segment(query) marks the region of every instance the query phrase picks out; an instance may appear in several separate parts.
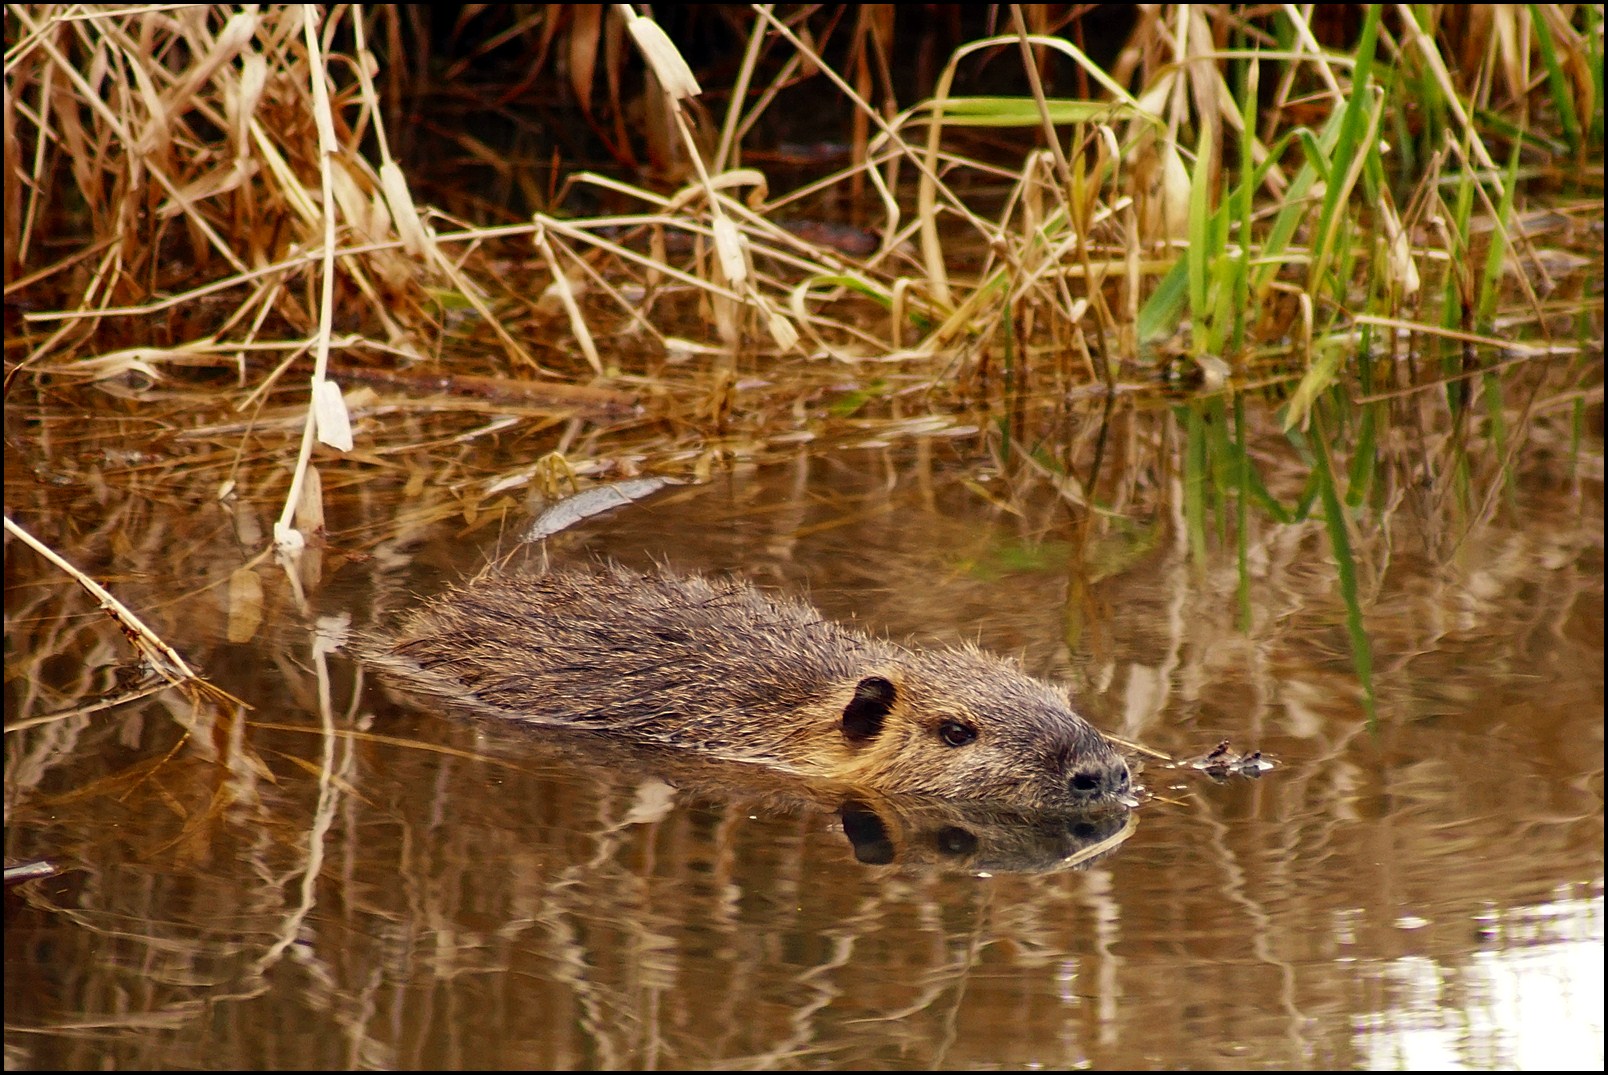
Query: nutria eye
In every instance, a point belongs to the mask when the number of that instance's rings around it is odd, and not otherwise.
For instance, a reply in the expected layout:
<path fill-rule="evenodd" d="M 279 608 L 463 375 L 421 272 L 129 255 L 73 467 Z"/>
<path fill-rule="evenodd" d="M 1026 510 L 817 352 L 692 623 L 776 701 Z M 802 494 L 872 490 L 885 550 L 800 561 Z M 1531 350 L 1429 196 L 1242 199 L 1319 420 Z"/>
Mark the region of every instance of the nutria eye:
<path fill-rule="evenodd" d="M 954 826 L 946 826 L 936 833 L 934 839 L 936 846 L 940 853 L 953 857 L 965 856 L 974 853 L 980 842 L 976 835 L 965 829 Z"/>
<path fill-rule="evenodd" d="M 946 745 L 952 747 L 960 747 L 973 741 L 978 737 L 976 729 L 957 721 L 944 721 L 937 729 L 939 738 Z"/>

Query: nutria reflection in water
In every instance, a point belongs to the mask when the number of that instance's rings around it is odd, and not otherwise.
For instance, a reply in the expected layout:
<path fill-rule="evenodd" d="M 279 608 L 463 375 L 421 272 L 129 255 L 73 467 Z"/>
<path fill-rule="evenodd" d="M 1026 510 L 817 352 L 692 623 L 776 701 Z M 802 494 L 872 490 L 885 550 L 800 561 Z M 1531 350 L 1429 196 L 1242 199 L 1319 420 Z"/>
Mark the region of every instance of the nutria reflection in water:
<path fill-rule="evenodd" d="M 972 646 L 921 651 L 853 632 L 797 601 L 772 597 L 740 582 L 608 568 L 491 575 L 449 591 L 411 614 L 374 659 L 416 689 L 522 721 L 555 724 L 675 745 L 724 759 L 757 763 L 882 791 L 1002 804 L 1028 811 L 1079 811 L 1132 804 L 1130 770 L 1116 749 L 1072 709 L 1065 693 Z"/>

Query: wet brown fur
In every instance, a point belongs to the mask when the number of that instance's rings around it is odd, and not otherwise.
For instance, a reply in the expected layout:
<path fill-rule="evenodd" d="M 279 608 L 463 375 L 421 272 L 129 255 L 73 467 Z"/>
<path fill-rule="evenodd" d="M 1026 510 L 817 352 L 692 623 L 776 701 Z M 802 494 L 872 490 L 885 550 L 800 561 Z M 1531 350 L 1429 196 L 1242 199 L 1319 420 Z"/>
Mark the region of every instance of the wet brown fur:
<path fill-rule="evenodd" d="M 1128 768 L 1114 748 L 1071 708 L 1064 693 L 1025 675 L 1015 665 L 971 647 L 918 651 L 848 630 L 800 602 L 767 596 L 745 583 L 667 574 L 644 575 L 613 565 L 596 570 L 492 575 L 450 591 L 410 615 L 375 659 L 418 689 L 511 718 L 628 735 L 887 792 L 1000 803 L 1027 810 L 1084 809 L 1121 802 L 1131 791 Z"/>

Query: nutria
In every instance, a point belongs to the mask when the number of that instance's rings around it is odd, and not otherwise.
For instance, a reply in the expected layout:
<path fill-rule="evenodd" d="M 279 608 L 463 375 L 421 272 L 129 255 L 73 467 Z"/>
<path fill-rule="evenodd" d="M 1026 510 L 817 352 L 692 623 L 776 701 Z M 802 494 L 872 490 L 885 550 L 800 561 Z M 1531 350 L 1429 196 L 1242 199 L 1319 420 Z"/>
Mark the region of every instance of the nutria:
<path fill-rule="evenodd" d="M 490 575 L 451 590 L 410 615 L 393 638 L 371 655 L 415 688 L 514 719 L 622 734 L 886 792 L 999 803 L 1023 810 L 1085 810 L 1131 803 L 1129 768 L 1113 746 L 1072 709 L 1065 694 L 972 645 L 924 652 L 853 632 L 797 601 L 767 596 L 745 583 L 607 568 Z"/>

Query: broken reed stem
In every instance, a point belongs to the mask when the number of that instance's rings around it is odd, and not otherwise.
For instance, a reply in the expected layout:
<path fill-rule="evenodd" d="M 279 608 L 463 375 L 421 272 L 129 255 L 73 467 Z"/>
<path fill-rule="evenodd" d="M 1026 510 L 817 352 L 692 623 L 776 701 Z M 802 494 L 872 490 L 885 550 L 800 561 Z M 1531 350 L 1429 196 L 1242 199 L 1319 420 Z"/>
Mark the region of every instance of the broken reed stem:
<path fill-rule="evenodd" d="M 132 611 L 101 585 L 35 537 L 7 515 L 4 520 L 5 530 L 28 546 L 76 582 L 96 599 L 99 607 L 115 619 L 146 662 L 169 683 L 178 686 L 201 682 L 200 678 L 174 649 L 169 646 Z"/>
<path fill-rule="evenodd" d="M 301 9 L 312 96 L 312 110 L 317 127 L 323 225 L 323 246 L 319 320 L 314 347 L 314 368 L 305 424 L 293 474 L 280 517 L 274 526 L 275 545 L 281 552 L 294 555 L 305 545 L 305 537 L 293 524 L 310 460 L 318 421 L 321 387 L 326 378 L 333 322 L 336 240 L 335 209 L 330 159 L 339 150 L 330 109 L 325 70 L 317 32 L 319 21 L 317 7 L 302 4 Z"/>

